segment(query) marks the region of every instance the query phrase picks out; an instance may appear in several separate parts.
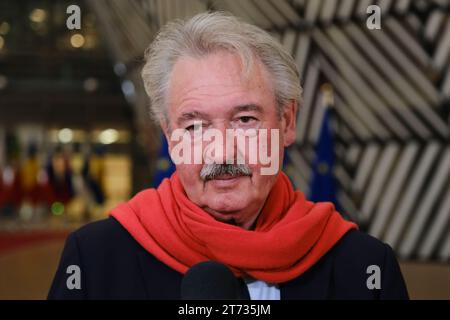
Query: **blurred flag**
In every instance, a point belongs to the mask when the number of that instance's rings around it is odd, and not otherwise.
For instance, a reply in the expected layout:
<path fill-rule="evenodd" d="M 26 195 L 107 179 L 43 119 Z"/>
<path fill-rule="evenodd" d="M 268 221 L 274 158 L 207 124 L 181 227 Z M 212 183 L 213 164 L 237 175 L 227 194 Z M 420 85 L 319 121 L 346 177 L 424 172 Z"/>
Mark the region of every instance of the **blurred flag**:
<path fill-rule="evenodd" d="M 17 211 L 21 204 L 23 196 L 22 180 L 20 174 L 20 145 L 17 136 L 13 133 L 7 131 L 4 138 L 5 150 L 5 164 L 0 171 L 0 215 L 13 216 Z"/>
<path fill-rule="evenodd" d="M 18 166 L 13 166 L 7 165 L 1 170 L 0 175 L 0 215 L 13 216 L 20 206 L 22 199 L 23 194 L 22 190 L 20 174 Z"/>
<path fill-rule="evenodd" d="M 105 177 L 104 170 L 104 150 L 98 146 L 94 149 L 94 153 L 87 157 L 85 160 L 84 166 L 82 170 L 82 174 L 85 180 L 86 186 L 94 200 L 98 204 L 103 204 L 105 201 L 105 193 L 103 183 Z"/>
<path fill-rule="evenodd" d="M 44 166 L 41 166 L 38 173 L 37 178 L 37 183 L 34 189 L 33 194 L 33 199 L 34 205 L 38 206 L 40 205 L 50 207 L 53 202 L 56 201 L 53 189 L 51 184 L 49 180 L 48 173 Z"/>
<path fill-rule="evenodd" d="M 285 148 L 284 153 L 282 169 L 283 171 L 288 177 L 293 185 L 296 187 L 295 182 L 294 175 L 295 167 L 294 167 L 292 159 L 291 159 L 288 151 L 289 147 L 287 148 Z"/>
<path fill-rule="evenodd" d="M 20 173 L 22 181 L 22 186 L 24 194 L 24 198 L 27 200 L 32 200 L 33 196 L 33 192 L 37 184 L 37 180 L 39 169 L 39 164 L 37 156 L 37 147 L 35 144 L 31 143 L 28 147 L 27 153 L 27 157 L 23 163 L 20 169 Z"/>
<path fill-rule="evenodd" d="M 336 195 L 337 191 L 337 186 L 333 171 L 335 159 L 334 148 L 334 136 L 332 126 L 333 91 L 329 85 L 325 85 L 321 87 L 325 109 L 320 134 L 315 147 L 315 158 L 312 167 L 312 175 L 309 199 L 314 202 L 321 202 L 326 201 L 334 203 L 336 208 L 339 208 Z"/>
<path fill-rule="evenodd" d="M 152 187 L 158 187 L 164 178 L 170 177 L 175 170 L 175 166 L 172 161 L 170 157 L 167 141 L 163 133 L 161 136 L 161 143 L 156 164 L 156 168 L 152 183 Z"/>
<path fill-rule="evenodd" d="M 67 203 L 71 200 L 74 195 L 74 192 L 72 182 L 72 175 L 68 158 L 64 155 L 62 151 L 58 150 L 50 157 L 47 167 L 47 172 L 48 178 L 53 190 L 54 194 L 56 200 L 63 203 Z"/>

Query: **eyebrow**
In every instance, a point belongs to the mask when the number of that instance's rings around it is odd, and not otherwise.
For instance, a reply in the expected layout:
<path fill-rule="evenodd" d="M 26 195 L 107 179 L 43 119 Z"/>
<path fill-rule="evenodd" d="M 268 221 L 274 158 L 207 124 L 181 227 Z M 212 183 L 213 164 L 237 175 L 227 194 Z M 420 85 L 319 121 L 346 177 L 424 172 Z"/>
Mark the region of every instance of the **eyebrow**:
<path fill-rule="evenodd" d="M 198 111 L 192 111 L 190 112 L 185 112 L 180 115 L 177 120 L 177 123 L 180 124 L 187 121 L 197 119 L 204 119 L 208 118 L 206 114 L 203 113 Z"/>
<path fill-rule="evenodd" d="M 177 124 L 179 125 L 187 121 L 199 119 L 203 120 L 209 118 L 208 115 L 199 111 L 192 111 L 188 112 L 185 112 L 180 115 L 177 120 Z M 253 111 L 260 113 L 262 113 L 264 109 L 260 106 L 256 104 L 245 104 L 243 105 L 239 105 L 235 107 L 231 110 L 231 113 L 236 114 L 240 112 L 244 112 Z"/>
<path fill-rule="evenodd" d="M 256 104 L 244 104 L 246 105 L 241 105 L 237 106 L 233 109 L 233 113 L 236 113 L 250 111 L 255 111 L 259 113 L 261 113 L 263 112 L 263 108 L 260 106 Z"/>

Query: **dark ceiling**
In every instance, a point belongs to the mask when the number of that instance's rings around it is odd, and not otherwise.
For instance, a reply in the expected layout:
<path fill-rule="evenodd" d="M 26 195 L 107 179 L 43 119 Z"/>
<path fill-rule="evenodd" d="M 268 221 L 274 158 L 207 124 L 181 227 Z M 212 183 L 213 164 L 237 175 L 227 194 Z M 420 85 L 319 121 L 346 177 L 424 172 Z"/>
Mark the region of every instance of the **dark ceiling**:
<path fill-rule="evenodd" d="M 39 1 L 19 1 L 7 0 L 0 3 L 0 125 L 12 125 L 23 122 L 36 122 L 50 126 L 65 126 L 92 127 L 105 125 L 130 126 L 132 117 L 131 110 L 123 96 L 119 79 L 113 69 L 113 63 L 102 38 L 102 34 L 98 28 L 96 18 L 83 1 L 57 1 L 53 0 Z M 69 30 L 66 25 L 66 21 L 69 16 L 66 12 L 67 6 L 77 4 L 81 10 L 81 30 Z"/>

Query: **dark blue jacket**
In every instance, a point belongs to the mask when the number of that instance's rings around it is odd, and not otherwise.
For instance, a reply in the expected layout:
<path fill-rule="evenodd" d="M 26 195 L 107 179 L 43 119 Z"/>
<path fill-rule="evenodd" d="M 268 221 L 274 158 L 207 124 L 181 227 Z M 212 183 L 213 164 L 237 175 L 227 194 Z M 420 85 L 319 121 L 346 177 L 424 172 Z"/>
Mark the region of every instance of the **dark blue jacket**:
<path fill-rule="evenodd" d="M 89 224 L 70 234 L 66 242 L 58 269 L 48 295 L 48 299 L 179 299 L 182 275 L 161 262 L 143 248 L 113 217 Z M 392 249 L 387 245 L 374 238 L 359 231 L 353 230 L 346 234 L 329 252 L 304 274 L 279 286 L 282 299 L 409 299 L 404 280 Z M 373 264 L 380 268 L 381 288 L 368 289 L 367 282 L 373 271 L 368 272 L 367 268 Z M 72 270 L 66 271 L 70 265 L 80 266 L 80 289 L 68 290 L 67 281 L 74 274 Z M 241 281 L 243 292 L 249 297 L 245 284 Z"/>

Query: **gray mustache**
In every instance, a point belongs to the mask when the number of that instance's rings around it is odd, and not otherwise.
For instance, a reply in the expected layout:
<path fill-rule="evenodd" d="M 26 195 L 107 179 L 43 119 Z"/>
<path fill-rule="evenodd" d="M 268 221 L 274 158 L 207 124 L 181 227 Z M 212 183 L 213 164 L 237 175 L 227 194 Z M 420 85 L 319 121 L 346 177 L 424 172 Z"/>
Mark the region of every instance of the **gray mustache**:
<path fill-rule="evenodd" d="M 252 170 L 247 165 L 243 164 L 205 164 L 200 172 L 200 178 L 204 181 L 212 180 L 219 176 L 227 174 L 233 177 L 238 176 L 252 176 Z"/>

